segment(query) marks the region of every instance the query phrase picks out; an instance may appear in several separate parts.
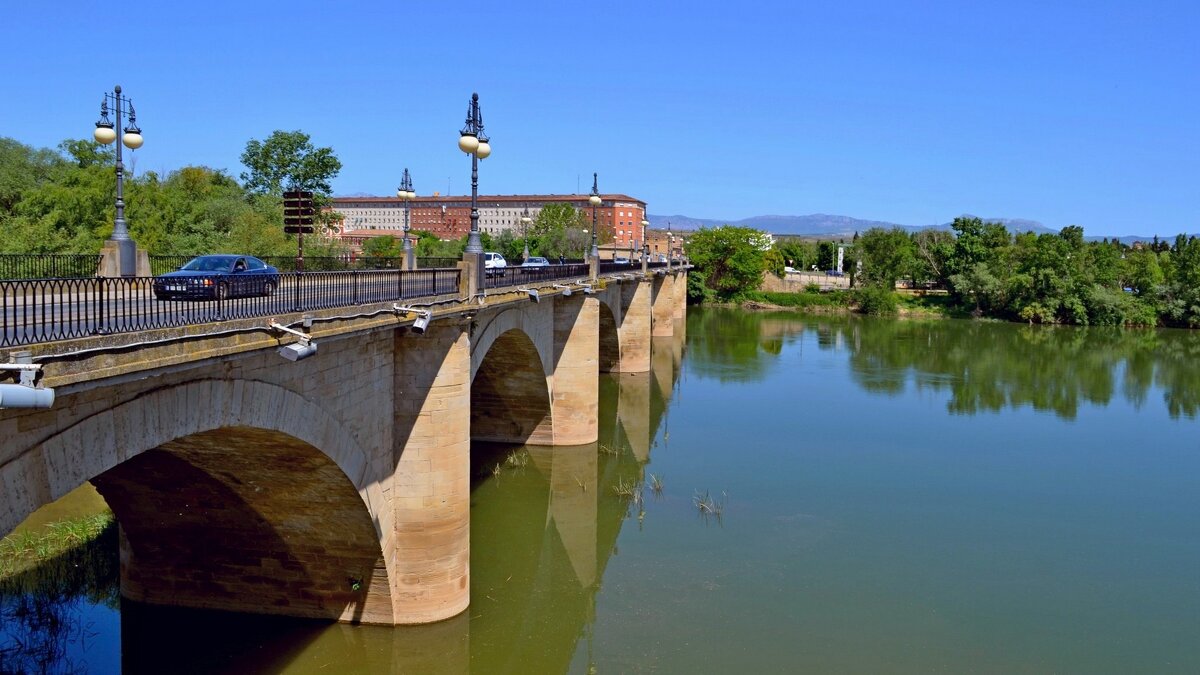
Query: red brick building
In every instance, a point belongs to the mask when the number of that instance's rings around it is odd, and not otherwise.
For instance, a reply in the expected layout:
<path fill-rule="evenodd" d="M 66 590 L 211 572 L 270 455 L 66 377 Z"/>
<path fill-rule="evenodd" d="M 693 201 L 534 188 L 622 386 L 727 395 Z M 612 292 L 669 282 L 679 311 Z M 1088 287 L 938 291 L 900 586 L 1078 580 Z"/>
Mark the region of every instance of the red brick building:
<path fill-rule="evenodd" d="M 360 246 L 364 240 L 374 236 L 397 235 L 403 230 L 404 202 L 396 197 L 334 197 L 331 208 L 342 216 L 341 225 L 334 236 L 353 246 Z M 527 209 L 530 217 L 535 219 L 542 208 L 550 204 L 565 203 L 585 213 L 590 218 L 591 210 L 587 194 L 579 195 L 479 195 L 478 200 L 480 231 L 497 236 L 508 229 L 518 236 L 522 233 L 520 220 Z M 458 239 L 470 232 L 470 196 L 430 196 L 420 196 L 410 201 L 410 229 L 429 231 L 444 240 Z M 623 194 L 601 194 L 602 204 L 596 209 L 600 232 L 611 231 L 615 248 L 639 248 L 646 235 L 641 224 L 645 217 L 645 202 Z"/>

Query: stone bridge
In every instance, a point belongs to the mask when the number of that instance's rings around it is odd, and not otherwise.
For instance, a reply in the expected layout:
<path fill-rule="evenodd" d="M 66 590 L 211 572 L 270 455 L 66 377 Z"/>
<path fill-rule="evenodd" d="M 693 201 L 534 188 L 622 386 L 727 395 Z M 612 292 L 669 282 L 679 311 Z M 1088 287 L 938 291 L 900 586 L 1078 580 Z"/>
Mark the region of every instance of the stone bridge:
<path fill-rule="evenodd" d="M 50 410 L 0 409 L 0 534 L 9 532 L 33 511 L 90 480 L 104 496 L 120 523 L 122 595 L 142 602 L 390 625 L 433 622 L 462 613 L 469 601 L 470 451 L 472 439 L 534 445 L 579 445 L 597 441 L 598 372 L 648 372 L 652 336 L 679 336 L 684 327 L 686 270 L 663 274 L 627 274 L 597 282 L 591 295 L 546 283 L 534 303 L 525 289 L 427 299 L 433 318 L 423 333 L 413 329 L 415 314 L 394 311 L 391 303 L 277 317 L 278 323 L 305 325 L 320 353 L 293 363 L 276 354 L 293 336 L 265 331 L 262 318 L 32 346 L 33 357 L 44 363 L 41 384 L 55 388 L 58 398 Z"/>

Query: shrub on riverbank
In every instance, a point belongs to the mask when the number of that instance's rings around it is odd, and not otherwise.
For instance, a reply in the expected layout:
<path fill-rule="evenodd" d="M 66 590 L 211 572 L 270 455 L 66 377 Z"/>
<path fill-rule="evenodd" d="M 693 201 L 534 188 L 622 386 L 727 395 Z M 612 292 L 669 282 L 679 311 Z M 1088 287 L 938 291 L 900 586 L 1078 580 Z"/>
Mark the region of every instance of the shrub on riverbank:
<path fill-rule="evenodd" d="M 878 287 L 870 286 L 865 288 L 855 290 L 850 292 L 857 309 L 862 313 L 874 316 L 888 316 L 898 314 L 898 301 L 894 292 Z"/>

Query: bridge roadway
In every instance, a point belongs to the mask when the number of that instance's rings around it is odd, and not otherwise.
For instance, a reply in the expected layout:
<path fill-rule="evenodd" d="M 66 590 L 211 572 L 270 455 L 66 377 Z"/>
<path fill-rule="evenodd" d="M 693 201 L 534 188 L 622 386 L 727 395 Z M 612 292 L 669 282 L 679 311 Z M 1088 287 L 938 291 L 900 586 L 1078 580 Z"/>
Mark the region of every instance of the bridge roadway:
<path fill-rule="evenodd" d="M 550 278 L 519 287 L 539 291 L 538 301 L 516 286 L 486 289 L 465 265 L 457 292 L 403 300 L 430 310 L 433 320 L 422 334 L 413 329 L 415 313 L 395 311 L 394 300 L 79 338 L 23 345 L 24 356 L 42 365 L 39 386 L 56 388 L 57 398 L 49 410 L 0 408 L 0 532 L 8 532 L 34 510 L 90 480 L 105 497 L 121 525 L 122 594 L 142 602 L 392 625 L 433 622 L 460 614 L 469 602 L 470 447 L 473 439 L 539 446 L 573 446 L 596 443 L 599 372 L 649 372 L 652 338 L 683 340 L 687 268 L 601 275 L 588 294 Z M 305 332 L 320 348 L 313 357 L 294 362 L 281 359 L 276 349 L 298 338 L 267 328 L 271 320 Z M 18 350 L 0 350 L 0 358 L 12 363 Z"/>

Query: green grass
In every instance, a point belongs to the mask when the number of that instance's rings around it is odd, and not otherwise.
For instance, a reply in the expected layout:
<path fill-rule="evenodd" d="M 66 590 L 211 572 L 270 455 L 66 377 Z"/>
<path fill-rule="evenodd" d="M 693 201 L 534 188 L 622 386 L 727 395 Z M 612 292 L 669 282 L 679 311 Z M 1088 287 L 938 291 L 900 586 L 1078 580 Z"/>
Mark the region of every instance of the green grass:
<path fill-rule="evenodd" d="M 912 313 L 948 318 L 964 318 L 970 316 L 970 312 L 952 304 L 952 298 L 947 294 L 935 294 L 919 295 L 904 293 L 896 293 L 900 308 Z"/>
<path fill-rule="evenodd" d="M 111 511 L 68 520 L 48 525 L 42 532 L 25 531 L 15 532 L 0 540 L 0 580 L 69 551 L 87 544 L 98 538 L 115 523 Z"/>
<path fill-rule="evenodd" d="M 853 290 L 837 290 L 825 292 L 803 292 L 795 293 L 758 291 L 747 293 L 742 297 L 745 301 L 762 303 L 786 308 L 805 309 L 841 309 L 861 311 L 859 307 L 859 289 Z M 920 295 L 903 292 L 898 292 L 893 294 L 902 314 L 909 316 L 940 318 L 970 318 L 970 312 L 954 305 L 948 294 L 930 294 Z"/>
<path fill-rule="evenodd" d="M 838 291 L 823 293 L 802 292 L 798 293 L 770 292 L 755 291 L 745 295 L 745 300 L 765 303 L 785 307 L 797 308 L 822 307 L 844 308 L 849 306 L 850 298 L 846 292 Z"/>

